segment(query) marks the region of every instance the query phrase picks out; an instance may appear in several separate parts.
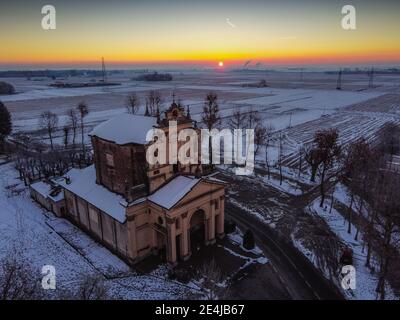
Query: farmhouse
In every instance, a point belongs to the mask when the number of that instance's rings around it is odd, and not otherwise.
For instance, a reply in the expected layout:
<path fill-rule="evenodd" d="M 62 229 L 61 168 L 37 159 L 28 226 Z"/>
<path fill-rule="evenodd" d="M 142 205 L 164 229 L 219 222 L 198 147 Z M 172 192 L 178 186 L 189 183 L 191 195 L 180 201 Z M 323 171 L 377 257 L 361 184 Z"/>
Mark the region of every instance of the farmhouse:
<path fill-rule="evenodd" d="M 188 259 L 195 248 L 200 244 L 211 244 L 224 235 L 224 199 L 225 183 L 207 175 L 206 168 L 200 164 L 183 164 L 179 162 L 175 164 L 149 164 L 146 160 L 146 151 L 152 142 L 146 142 L 146 134 L 152 127 L 164 130 L 168 140 L 168 121 L 176 121 L 178 133 L 182 130 L 196 127 L 189 114 L 174 101 L 163 118 L 123 114 L 96 126 L 90 134 L 94 155 L 94 164 L 84 169 L 71 169 L 58 184 L 63 190 L 65 201 L 65 209 L 63 216 L 69 219 L 117 254 L 132 264 L 151 254 L 159 254 L 171 264 L 175 264 L 180 260 Z"/>

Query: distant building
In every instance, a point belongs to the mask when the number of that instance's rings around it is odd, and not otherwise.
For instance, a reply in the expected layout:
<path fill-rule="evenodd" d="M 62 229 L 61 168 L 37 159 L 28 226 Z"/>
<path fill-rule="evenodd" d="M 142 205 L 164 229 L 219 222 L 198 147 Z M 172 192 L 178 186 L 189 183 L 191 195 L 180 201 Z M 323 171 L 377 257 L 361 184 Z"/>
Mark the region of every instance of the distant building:
<path fill-rule="evenodd" d="M 225 183 L 205 175 L 202 165 L 184 165 L 180 164 L 149 165 L 146 159 L 146 151 L 149 145 L 146 141 L 146 133 L 153 128 L 159 128 L 165 131 L 168 139 L 168 121 L 173 120 L 177 121 L 177 131 L 189 128 L 194 128 L 193 121 L 180 105 L 173 103 L 162 118 L 124 114 L 100 124 L 90 133 L 94 154 L 94 165 L 83 169 L 73 169 L 57 184 L 64 190 L 65 208 L 63 216 L 71 220 L 110 249 L 131 263 L 152 254 L 162 254 L 171 265 L 190 257 L 191 253 L 200 243 L 211 244 L 215 242 L 217 236 L 222 237 L 224 233 L 224 201 Z M 43 201 L 33 193 L 38 202 Z"/>

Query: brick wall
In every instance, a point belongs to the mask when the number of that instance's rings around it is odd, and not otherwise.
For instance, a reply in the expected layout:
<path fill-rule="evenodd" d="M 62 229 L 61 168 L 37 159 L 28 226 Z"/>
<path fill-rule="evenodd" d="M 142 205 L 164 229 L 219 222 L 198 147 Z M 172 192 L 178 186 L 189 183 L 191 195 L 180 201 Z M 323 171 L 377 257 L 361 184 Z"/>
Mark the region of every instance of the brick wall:
<path fill-rule="evenodd" d="M 92 137 L 92 143 L 94 151 L 94 162 L 96 170 L 96 177 L 97 183 L 101 184 L 111 191 L 123 195 L 128 201 L 143 195 L 132 193 L 132 188 L 141 184 L 145 184 L 147 191 L 147 168 L 145 156 L 145 149 L 143 145 L 125 145 L 121 146 L 101 139 L 97 137 Z"/>

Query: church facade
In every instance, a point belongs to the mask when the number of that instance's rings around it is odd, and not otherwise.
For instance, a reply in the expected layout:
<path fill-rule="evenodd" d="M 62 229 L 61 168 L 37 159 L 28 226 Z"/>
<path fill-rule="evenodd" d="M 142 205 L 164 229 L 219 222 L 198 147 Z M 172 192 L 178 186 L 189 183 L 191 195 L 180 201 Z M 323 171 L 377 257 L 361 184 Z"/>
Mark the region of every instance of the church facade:
<path fill-rule="evenodd" d="M 84 169 L 72 169 L 63 178 L 58 180 L 58 186 L 63 189 L 65 205 L 64 216 L 130 263 L 134 263 L 152 254 L 162 255 L 168 263 L 173 265 L 182 260 L 188 259 L 197 246 L 213 244 L 217 237 L 224 237 L 224 205 L 225 183 L 206 174 L 205 169 L 201 164 L 149 164 L 146 160 L 146 151 L 150 144 L 146 139 L 147 132 L 153 128 L 163 129 L 168 140 L 168 121 L 177 121 L 177 131 L 190 128 L 197 129 L 187 110 L 174 102 L 166 112 L 163 118 L 125 114 L 104 122 L 93 129 L 90 134 L 94 155 L 94 164 Z"/>

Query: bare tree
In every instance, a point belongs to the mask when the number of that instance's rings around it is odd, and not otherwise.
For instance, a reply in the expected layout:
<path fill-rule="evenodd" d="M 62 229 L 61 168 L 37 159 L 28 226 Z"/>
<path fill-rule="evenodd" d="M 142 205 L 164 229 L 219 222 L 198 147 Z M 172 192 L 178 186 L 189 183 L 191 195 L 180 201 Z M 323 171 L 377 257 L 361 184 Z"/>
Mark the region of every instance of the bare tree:
<path fill-rule="evenodd" d="M 103 277 L 99 275 L 85 275 L 82 279 L 77 291 L 77 294 L 75 298 L 82 300 L 103 300 L 107 299 L 108 294 L 107 293 L 107 289 L 105 285 Z"/>
<path fill-rule="evenodd" d="M 279 145 L 278 154 L 278 163 L 279 173 L 280 181 L 280 185 L 282 185 L 283 179 L 282 165 L 283 159 L 283 137 L 281 133 L 279 136 L 279 142 L 278 140 Z"/>
<path fill-rule="evenodd" d="M 310 180 L 311 182 L 315 182 L 315 178 L 319 167 L 321 163 L 321 159 L 317 149 L 312 145 L 308 145 L 304 147 L 304 159 L 310 167 L 311 169 L 311 175 Z"/>
<path fill-rule="evenodd" d="M 146 107 L 147 105 L 149 115 L 154 116 L 157 114 L 157 110 L 159 113 L 162 102 L 162 97 L 160 91 L 150 90 L 146 98 Z"/>
<path fill-rule="evenodd" d="M 246 125 L 247 120 L 245 112 L 244 114 L 239 107 L 236 107 L 233 112 L 228 121 L 228 125 L 231 130 L 239 129 L 243 129 L 247 126 Z"/>
<path fill-rule="evenodd" d="M 385 171 L 381 170 L 378 174 L 375 187 L 372 194 L 373 207 L 376 212 L 374 216 L 377 227 L 378 233 L 376 236 L 380 257 L 380 267 L 379 278 L 377 287 L 377 291 L 381 300 L 385 299 L 385 285 L 390 265 L 394 257 L 397 253 L 398 235 L 400 232 L 400 199 L 398 195 L 398 190 L 400 190 L 400 176 L 389 171 Z"/>
<path fill-rule="evenodd" d="M 267 169 L 268 180 L 269 178 L 270 180 L 270 170 L 269 155 L 268 151 L 270 146 L 274 130 L 273 126 L 272 125 L 268 125 L 266 128 L 266 138 L 264 142 L 265 152 L 265 162 Z"/>
<path fill-rule="evenodd" d="M 375 159 L 374 152 L 365 139 L 362 138 L 350 143 L 346 149 L 342 158 L 342 173 L 339 178 L 343 182 L 347 185 L 350 195 L 350 204 L 348 208 L 348 233 L 352 233 L 351 232 L 353 205 L 355 201 L 355 196 L 357 193 L 360 197 L 358 213 L 362 215 L 362 211 L 364 203 L 363 199 L 366 195 L 366 192 L 368 177 L 372 168 L 375 164 Z"/>
<path fill-rule="evenodd" d="M 50 140 L 51 147 L 52 151 L 54 149 L 53 144 L 53 134 L 57 127 L 58 123 L 58 115 L 50 111 L 44 111 L 40 116 L 39 123 L 42 128 L 46 130 Z"/>
<path fill-rule="evenodd" d="M 71 128 L 67 125 L 63 127 L 64 139 L 64 146 L 66 147 L 68 146 L 69 138 L 69 133 Z"/>
<path fill-rule="evenodd" d="M 299 153 L 298 160 L 298 177 L 300 178 L 302 170 L 303 162 L 305 151 L 305 149 L 303 145 L 302 144 L 299 148 L 299 150 L 298 155 Z"/>
<path fill-rule="evenodd" d="M 312 144 L 305 147 L 304 151 L 305 155 L 304 159 L 311 166 L 311 181 L 314 182 L 317 172 L 319 172 L 320 180 L 320 187 L 321 199 L 320 206 L 323 207 L 326 192 L 325 187 L 326 179 L 330 180 L 331 177 L 326 177 L 329 172 L 336 164 L 339 160 L 341 155 L 341 148 L 338 142 L 339 135 L 337 129 L 327 129 L 316 132 Z"/>
<path fill-rule="evenodd" d="M 78 118 L 76 110 L 73 108 L 72 108 L 68 110 L 67 115 L 69 119 L 69 126 L 71 127 L 72 131 L 72 143 L 74 147 L 75 145 L 76 136 L 76 132 L 78 125 Z"/>
<path fill-rule="evenodd" d="M 219 113 L 219 109 L 217 101 L 217 96 L 215 93 L 211 92 L 207 94 L 204 105 L 203 110 L 202 116 L 202 120 L 208 130 L 211 130 L 221 123 L 221 118 Z M 211 136 L 209 139 L 209 155 L 210 165 L 212 162 L 212 145 Z"/>
<path fill-rule="evenodd" d="M 80 124 L 81 132 L 81 141 L 83 153 L 85 151 L 84 136 L 84 118 L 88 115 L 89 111 L 88 107 L 85 102 L 80 102 L 77 108 L 77 109 L 79 113 Z"/>
<path fill-rule="evenodd" d="M 380 151 L 389 155 L 392 157 L 394 155 L 400 153 L 400 127 L 397 123 L 387 122 L 381 129 L 378 136 L 379 144 Z"/>
<path fill-rule="evenodd" d="M 247 112 L 246 115 L 246 128 L 251 129 L 255 129 L 262 121 L 261 117 L 258 111 L 253 109 L 254 108 L 250 107 Z"/>
<path fill-rule="evenodd" d="M 222 280 L 222 273 L 220 269 L 213 258 L 211 261 L 202 265 L 198 273 L 200 279 L 200 283 L 201 287 L 205 293 L 208 300 L 215 300 L 222 297 L 219 296 L 222 292 L 220 285 L 220 283 Z"/>
<path fill-rule="evenodd" d="M 126 105 L 128 113 L 132 114 L 136 114 L 138 111 L 140 106 L 140 102 L 139 98 L 136 93 L 131 93 L 127 98 Z"/>
<path fill-rule="evenodd" d="M 340 158 L 341 154 L 341 148 L 338 142 L 339 135 L 337 129 L 329 129 L 320 131 L 315 134 L 314 141 L 317 147 L 318 156 L 321 160 L 320 173 L 320 190 L 321 196 L 320 207 L 323 207 L 326 192 L 325 187 L 326 179 L 331 177 L 326 177 L 329 172 Z"/>
<path fill-rule="evenodd" d="M 0 300 L 24 300 L 39 299 L 41 296 L 39 286 L 40 283 L 38 275 L 40 274 L 39 271 L 34 269 L 29 261 L 16 252 L 10 253 L 0 261 Z"/>
<path fill-rule="evenodd" d="M 264 125 L 261 121 L 256 127 L 254 130 L 254 142 L 256 147 L 255 150 L 255 155 L 256 157 L 258 153 L 261 146 L 265 146 L 268 144 L 268 140 L 270 136 L 269 134 L 268 127 L 264 126 Z"/>

